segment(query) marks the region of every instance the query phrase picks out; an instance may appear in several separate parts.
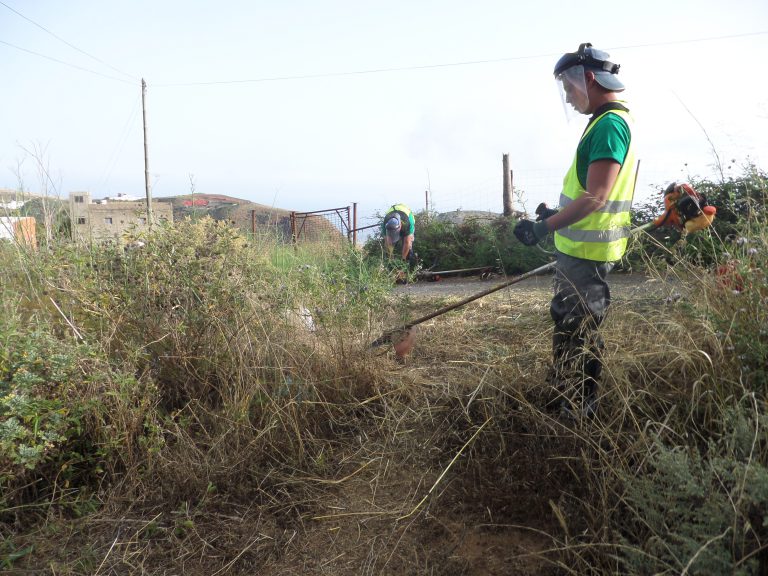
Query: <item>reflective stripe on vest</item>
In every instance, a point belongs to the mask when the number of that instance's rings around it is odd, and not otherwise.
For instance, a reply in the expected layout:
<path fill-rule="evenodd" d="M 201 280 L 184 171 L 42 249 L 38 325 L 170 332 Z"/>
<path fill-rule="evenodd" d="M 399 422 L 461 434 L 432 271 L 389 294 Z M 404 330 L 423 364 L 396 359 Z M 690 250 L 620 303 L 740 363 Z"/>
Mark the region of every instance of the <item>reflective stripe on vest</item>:
<path fill-rule="evenodd" d="M 630 213 L 637 167 L 631 130 L 631 116 L 622 110 L 611 110 L 602 115 L 588 127 L 583 136 L 582 140 L 605 114 L 617 114 L 622 117 L 630 128 L 630 141 L 626 156 L 605 205 L 576 223 L 555 232 L 555 245 L 558 251 L 574 257 L 603 262 L 618 261 L 626 250 L 630 224 Z M 586 192 L 579 182 L 577 172 L 577 152 L 570 168 L 565 177 L 560 202 L 561 209 Z"/>

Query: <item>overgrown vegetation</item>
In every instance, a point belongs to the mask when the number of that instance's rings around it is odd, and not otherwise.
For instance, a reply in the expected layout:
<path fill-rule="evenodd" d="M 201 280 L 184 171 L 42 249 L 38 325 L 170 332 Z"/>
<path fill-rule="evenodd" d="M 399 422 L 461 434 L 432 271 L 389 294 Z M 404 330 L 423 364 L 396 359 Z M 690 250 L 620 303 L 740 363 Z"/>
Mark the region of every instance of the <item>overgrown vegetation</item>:
<path fill-rule="evenodd" d="M 697 191 L 705 196 L 708 202 L 718 209 L 709 235 L 689 235 L 683 238 L 681 232 L 670 228 L 659 228 L 642 237 L 635 251 L 628 256 L 636 264 L 643 258 L 659 258 L 671 263 L 677 257 L 704 267 L 710 267 L 729 259 L 728 253 L 734 251 L 731 243 L 759 231 L 766 219 L 766 210 L 768 174 L 751 164 L 745 167 L 743 174 L 717 184 L 707 180 L 693 179 L 691 183 Z M 650 221 L 660 213 L 658 201 L 634 207 L 632 214 L 633 225 L 639 225 Z"/>
<path fill-rule="evenodd" d="M 451 270 L 490 266 L 512 275 L 521 273 L 544 264 L 550 259 L 552 247 L 551 241 L 542 244 L 541 249 L 531 250 L 519 243 L 512 233 L 516 221 L 508 218 L 484 219 L 467 219 L 459 223 L 437 218 L 435 214 L 429 214 L 423 211 L 415 214 L 416 232 L 414 245 L 422 267 L 434 270 Z M 374 262 L 381 258 L 383 239 L 380 232 L 368 240 L 364 250 Z"/>
<path fill-rule="evenodd" d="M 392 294 L 393 278 L 381 261 L 351 249 L 334 253 L 288 249 L 263 239 L 245 238 L 229 227 L 205 218 L 152 229 L 141 248 L 60 246 L 34 253 L 4 242 L 0 249 L 0 566 L 5 571 L 60 574 L 152 573 L 219 574 L 760 574 L 768 571 L 768 267 L 768 228 L 765 221 L 766 176 L 751 166 L 742 177 L 723 183 L 695 182 L 718 209 L 718 225 L 694 238 L 652 234 L 633 245 L 633 258 L 652 278 L 650 293 L 617 292 L 604 334 L 608 346 L 600 409 L 595 421 L 563 421 L 543 410 L 551 335 L 546 278 L 539 292 L 516 287 L 422 325 L 417 349 L 403 366 L 389 353 L 368 346 L 383 330 L 436 305 Z M 472 267 L 499 258 L 509 275 L 529 268 L 548 255 L 515 244 L 508 223 L 445 225 L 430 221 L 417 224 L 417 249 L 423 256 L 439 245 L 445 267 Z"/>

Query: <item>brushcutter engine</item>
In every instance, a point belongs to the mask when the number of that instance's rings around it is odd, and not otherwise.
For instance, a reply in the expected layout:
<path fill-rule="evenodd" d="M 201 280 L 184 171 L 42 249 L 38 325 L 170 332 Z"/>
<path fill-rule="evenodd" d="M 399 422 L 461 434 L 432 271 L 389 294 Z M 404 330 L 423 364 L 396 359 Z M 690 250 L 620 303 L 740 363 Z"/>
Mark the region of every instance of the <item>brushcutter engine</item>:
<path fill-rule="evenodd" d="M 688 183 L 675 183 L 669 185 L 664 193 L 664 213 L 654 221 L 655 227 L 670 226 L 689 233 L 704 229 L 711 225 L 715 217 L 716 208 L 708 204 L 707 200 L 704 194 L 698 192 Z"/>

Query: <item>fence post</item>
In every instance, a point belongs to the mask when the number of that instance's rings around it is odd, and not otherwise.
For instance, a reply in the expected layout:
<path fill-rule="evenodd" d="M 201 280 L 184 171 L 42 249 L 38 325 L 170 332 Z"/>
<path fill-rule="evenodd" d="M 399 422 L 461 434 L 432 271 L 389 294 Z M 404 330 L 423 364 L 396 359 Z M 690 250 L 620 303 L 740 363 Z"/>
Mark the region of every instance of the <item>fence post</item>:
<path fill-rule="evenodd" d="M 503 154 L 503 215 L 507 217 L 512 216 L 511 182 L 511 174 L 509 168 L 509 154 Z"/>
<path fill-rule="evenodd" d="M 357 247 L 357 204 L 355 201 L 353 204 L 353 218 L 352 239 L 353 247 Z"/>

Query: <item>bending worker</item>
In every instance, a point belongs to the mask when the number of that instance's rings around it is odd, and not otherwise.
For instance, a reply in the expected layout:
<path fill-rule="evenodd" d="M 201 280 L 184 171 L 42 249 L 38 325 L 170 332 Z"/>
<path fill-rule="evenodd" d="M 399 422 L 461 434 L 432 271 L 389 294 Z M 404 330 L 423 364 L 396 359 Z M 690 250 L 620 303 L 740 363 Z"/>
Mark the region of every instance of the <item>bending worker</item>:
<path fill-rule="evenodd" d="M 413 247 L 415 228 L 415 222 L 413 214 L 409 207 L 404 204 L 396 204 L 389 208 L 384 218 L 382 225 L 382 232 L 384 236 L 388 257 L 392 258 L 395 245 L 401 241 L 401 251 L 402 259 L 407 261 L 411 265 L 415 264 L 415 255 L 413 251 Z"/>
<path fill-rule="evenodd" d="M 598 331 L 610 304 L 610 292 L 606 277 L 625 252 L 629 233 L 631 205 L 637 168 L 631 130 L 632 122 L 626 103 L 618 98 L 624 86 L 618 77 L 619 65 L 608 61 L 608 54 L 585 42 L 573 53 L 567 53 L 559 59 L 554 70 L 564 101 L 578 113 L 590 116 L 563 184 L 558 211 L 550 211 L 537 221 L 521 220 L 515 228 L 514 234 L 525 244 L 533 246 L 553 231 L 556 251 L 554 290 L 550 311 L 554 323 L 553 344 L 553 363 L 548 379 L 555 387 L 557 396 L 550 405 L 567 415 L 594 416 L 597 406 L 599 381 L 601 376 L 603 343 Z"/>

